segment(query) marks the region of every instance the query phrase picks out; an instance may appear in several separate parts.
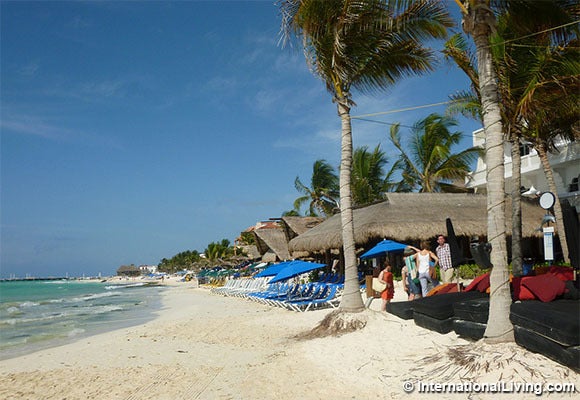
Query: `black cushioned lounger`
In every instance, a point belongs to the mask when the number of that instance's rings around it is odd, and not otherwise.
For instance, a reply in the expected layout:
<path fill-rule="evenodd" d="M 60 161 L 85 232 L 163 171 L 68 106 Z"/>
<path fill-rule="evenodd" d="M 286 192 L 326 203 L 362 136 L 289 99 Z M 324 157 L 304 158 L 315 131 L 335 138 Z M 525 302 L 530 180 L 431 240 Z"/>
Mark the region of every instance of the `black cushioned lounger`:
<path fill-rule="evenodd" d="M 510 318 L 513 324 L 525 328 L 562 345 L 567 347 L 580 345 L 580 301 L 563 299 L 545 303 L 538 301 L 524 301 L 512 304 L 511 309 Z"/>
<path fill-rule="evenodd" d="M 457 302 L 453 304 L 454 314 L 456 319 L 461 320 L 480 323 L 481 324 L 487 324 L 489 313 L 489 297 L 480 298 L 467 301 L 463 301 Z"/>
<path fill-rule="evenodd" d="M 476 291 L 470 292 L 448 293 L 431 296 L 413 301 L 413 311 L 433 318 L 443 320 L 454 316 L 453 304 L 457 302 L 471 300 L 486 297 L 490 295 Z"/>
<path fill-rule="evenodd" d="M 413 319 L 413 308 L 412 308 L 414 301 L 405 301 L 401 302 L 392 302 L 387 304 L 386 311 L 389 313 L 406 320 Z"/>
<path fill-rule="evenodd" d="M 474 340 L 478 340 L 483 338 L 487 324 L 470 321 L 455 319 L 453 322 L 453 328 L 456 333 L 460 336 L 466 338 Z"/>
<path fill-rule="evenodd" d="M 445 319 L 440 319 L 432 317 L 431 316 L 414 311 L 413 317 L 416 325 L 439 333 L 444 334 L 451 332 L 453 328 L 454 317 L 450 317 Z"/>
<path fill-rule="evenodd" d="M 552 359 L 561 364 L 580 372 L 580 346 L 575 346 L 569 347 L 563 346 L 531 330 L 522 327 L 514 324 L 514 332 L 516 343 L 521 346 L 531 351 L 542 354 L 547 357 Z"/>

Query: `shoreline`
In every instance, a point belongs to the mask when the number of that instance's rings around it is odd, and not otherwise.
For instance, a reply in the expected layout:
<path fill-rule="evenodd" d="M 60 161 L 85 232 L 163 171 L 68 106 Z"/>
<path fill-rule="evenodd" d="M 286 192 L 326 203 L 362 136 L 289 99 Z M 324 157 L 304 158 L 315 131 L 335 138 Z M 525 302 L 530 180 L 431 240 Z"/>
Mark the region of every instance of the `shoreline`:
<path fill-rule="evenodd" d="M 6 360 L 0 363 L 0 397 L 6 399 L 213 399 L 217 398 L 232 399 L 318 399 L 328 397 L 335 399 L 392 398 L 411 399 L 424 397 L 418 393 L 406 394 L 401 386 L 405 380 L 437 376 L 434 369 L 452 363 L 447 351 L 462 346 L 472 349 L 475 344 L 460 338 L 454 333 L 443 335 L 429 331 L 389 314 L 377 312 L 381 300 L 371 303 L 371 309 L 364 312 L 368 325 L 362 330 L 340 336 L 298 341 L 295 336 L 312 328 L 332 310 L 326 309 L 299 313 L 263 305 L 241 299 L 210 294 L 207 288 L 195 288 L 185 283 L 173 284 L 161 294 L 162 303 L 153 321 L 92 336 L 61 346 Z M 541 374 L 528 379 L 532 382 L 542 379 L 551 381 L 572 382 L 580 389 L 580 375 L 542 356 L 511 345 L 497 345 L 494 349 L 511 354 L 511 364 L 477 375 L 481 382 L 513 378 L 526 379 L 526 369 L 517 367 L 522 363 L 532 365 Z M 497 394 L 473 394 L 472 399 L 494 398 Z M 439 394 L 440 398 L 465 398 L 465 394 Z M 553 394 L 550 398 L 574 398 L 574 394 Z M 438 356 L 442 357 L 440 361 L 426 363 L 425 358 Z M 501 398 L 526 398 L 525 394 L 511 394 Z M 446 377 L 447 381 L 461 381 L 459 376 Z M 401 300 L 402 290 L 396 290 L 395 300 Z"/>
<path fill-rule="evenodd" d="M 102 320 L 95 319 L 90 321 L 72 320 L 58 323 L 63 326 L 69 326 L 68 331 L 61 329 L 54 330 L 49 326 L 39 325 L 33 335 L 24 342 L 8 344 L 4 342 L 0 352 L 0 362 L 14 358 L 61 346 L 111 331 L 143 324 L 156 318 L 156 313 L 162 306 L 162 292 L 168 288 L 153 282 L 118 282 L 112 283 L 94 279 L 90 280 L 86 279 L 81 281 L 73 280 L 63 281 L 63 284 L 85 285 L 92 284 L 97 284 L 107 292 L 111 289 L 115 289 L 127 286 L 152 287 L 148 290 L 156 291 L 138 298 L 139 303 L 146 302 L 146 306 L 118 309 L 108 313 L 94 313 L 95 317 L 101 314 Z M 63 298 L 59 298 L 60 294 L 55 292 L 56 298 L 49 300 L 43 299 L 30 301 L 33 305 L 56 303 L 60 304 L 62 300 L 66 302 L 88 295 L 84 293 L 73 296 L 67 295 Z M 15 304 L 27 304 L 29 301 L 15 300 Z M 42 279 L 37 282 L 56 282 L 51 279 Z M 79 313 L 80 316 L 90 315 L 89 305 L 86 313 Z M 58 309 L 45 311 L 45 314 L 59 312 Z M 28 283 L 33 280 L 22 280 L 15 283 Z M 41 318 L 44 314 L 38 316 L 31 316 L 32 319 Z M 5 319 L 4 323 L 10 324 L 9 319 Z M 101 306 L 102 307 L 111 307 L 109 305 Z M 133 300 L 128 300 L 130 305 Z M 69 311 L 61 311 L 65 314 Z M 80 305 L 76 307 L 84 307 Z"/>

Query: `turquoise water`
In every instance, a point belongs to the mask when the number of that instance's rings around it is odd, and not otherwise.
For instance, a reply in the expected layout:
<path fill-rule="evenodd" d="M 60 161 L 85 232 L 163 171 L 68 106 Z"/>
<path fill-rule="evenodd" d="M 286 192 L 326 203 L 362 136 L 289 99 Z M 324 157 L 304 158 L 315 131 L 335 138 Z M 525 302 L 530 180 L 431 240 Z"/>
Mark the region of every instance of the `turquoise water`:
<path fill-rule="evenodd" d="M 31 352 L 40 349 L 55 346 L 97 333 L 145 322 L 153 317 L 153 312 L 160 307 L 160 292 L 164 288 L 129 281 L 125 284 L 115 284 L 96 282 L 56 280 L 54 281 L 10 281 L 0 282 L 0 360 Z"/>

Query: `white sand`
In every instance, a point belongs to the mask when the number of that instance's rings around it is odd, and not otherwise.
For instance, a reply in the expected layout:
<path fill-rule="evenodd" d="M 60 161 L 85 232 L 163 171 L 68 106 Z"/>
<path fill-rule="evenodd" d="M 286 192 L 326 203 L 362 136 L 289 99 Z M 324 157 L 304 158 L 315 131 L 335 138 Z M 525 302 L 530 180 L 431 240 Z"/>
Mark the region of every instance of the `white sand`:
<path fill-rule="evenodd" d="M 292 336 L 314 327 L 330 310 L 318 310 L 300 313 L 265 306 L 237 298 L 226 298 L 183 284 L 174 286 L 164 294 L 164 309 L 155 320 L 142 325 L 93 336 L 74 343 L 3 361 L 0 365 L 0 399 L 7 399 L 271 399 L 412 399 L 429 397 L 461 399 L 468 398 L 468 394 L 406 394 L 403 389 L 403 381 L 421 379 L 440 383 L 473 380 L 477 382 L 542 382 L 574 383 L 580 390 L 580 375 L 540 355 L 531 353 L 514 345 L 499 345 L 477 350 L 477 345 L 459 338 L 453 333 L 442 335 L 417 327 L 412 320 L 406 321 L 379 311 L 380 299 L 376 299 L 365 314 L 369 321 L 363 330 L 341 336 L 303 341 L 296 340 Z M 476 371 L 453 363 L 446 351 L 462 345 L 465 351 L 483 355 Z M 531 398 L 534 394 L 475 394 L 470 398 Z M 551 394 L 549 398 L 576 398 L 577 394 Z M 403 300 L 402 291 L 397 289 L 395 300 Z M 427 362 L 426 357 L 438 358 Z"/>

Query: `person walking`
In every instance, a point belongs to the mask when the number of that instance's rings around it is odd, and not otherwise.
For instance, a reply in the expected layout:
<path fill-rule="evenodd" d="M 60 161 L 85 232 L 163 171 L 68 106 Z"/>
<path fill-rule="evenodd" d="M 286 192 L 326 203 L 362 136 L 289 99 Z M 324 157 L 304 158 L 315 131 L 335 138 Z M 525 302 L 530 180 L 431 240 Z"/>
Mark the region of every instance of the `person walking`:
<path fill-rule="evenodd" d="M 444 283 L 448 283 L 452 282 L 453 278 L 454 270 L 452 263 L 450 246 L 446 241 L 445 236 L 439 235 L 437 239 L 438 247 L 437 245 L 436 252 L 437 256 L 439 259 L 440 270 L 441 280 Z"/>

